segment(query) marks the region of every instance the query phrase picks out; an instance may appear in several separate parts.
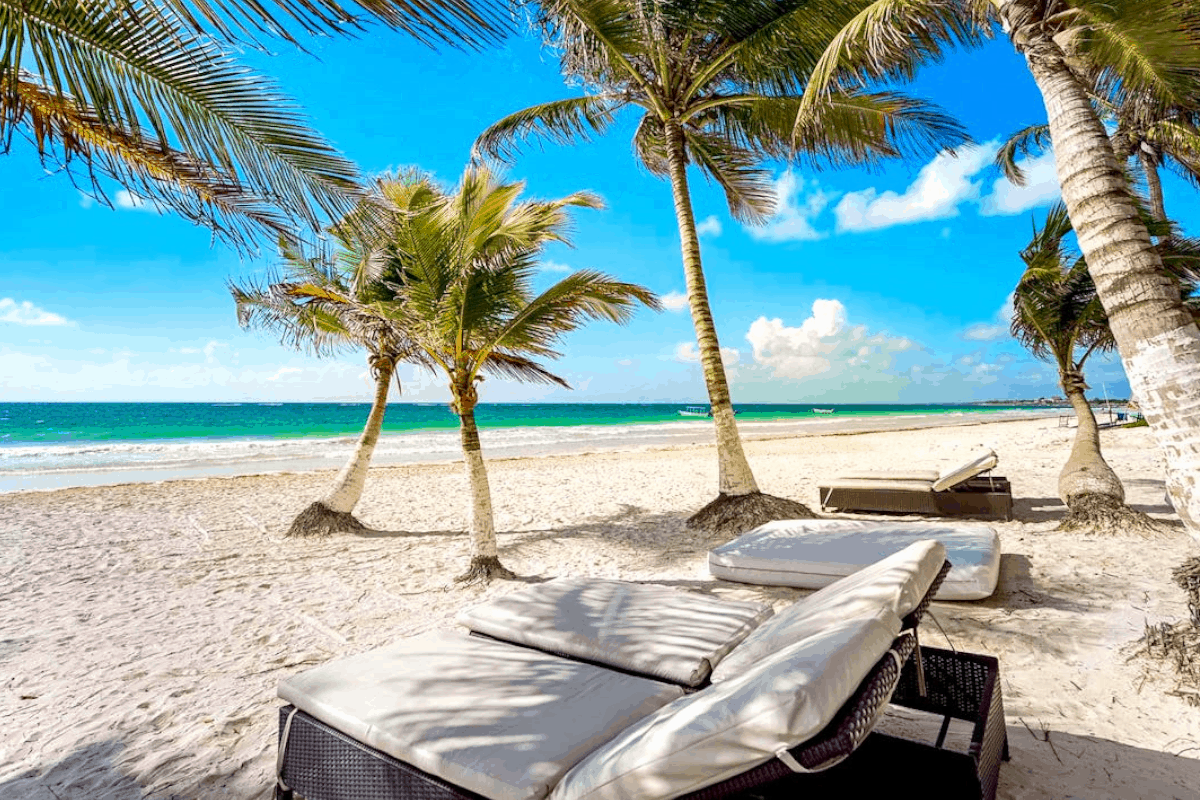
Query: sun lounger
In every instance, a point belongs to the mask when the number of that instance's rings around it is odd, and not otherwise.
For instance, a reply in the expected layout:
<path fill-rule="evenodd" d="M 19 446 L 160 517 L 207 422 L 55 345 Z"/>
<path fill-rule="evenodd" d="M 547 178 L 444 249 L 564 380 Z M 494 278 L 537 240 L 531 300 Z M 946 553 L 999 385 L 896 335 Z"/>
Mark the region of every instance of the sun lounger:
<path fill-rule="evenodd" d="M 819 589 L 847 576 L 920 540 L 935 539 L 944 546 L 952 567 L 935 597 L 939 600 L 976 600 L 986 598 L 994 592 L 999 578 L 1000 552 L 999 536 L 993 528 L 979 523 L 948 522 L 831 520 L 771 521 L 709 552 L 709 570 L 714 577 L 745 583 Z"/>
<path fill-rule="evenodd" d="M 916 625 L 948 569 L 942 545 L 925 540 L 826 588 L 825 600 L 811 605 L 806 598 L 772 616 L 755 604 L 729 603 L 676 591 L 611 581 L 563 580 L 532 586 L 465 614 L 462 621 L 477 629 L 471 636 L 440 632 L 406 639 L 388 647 L 335 661 L 283 681 L 277 797 L 340 800 L 351 798 L 491 798 L 495 800 L 613 800 L 621 798 L 725 797 L 777 779 L 827 767 L 848 757 L 868 735 L 916 646 Z"/>
<path fill-rule="evenodd" d="M 999 462 L 996 454 L 989 450 L 965 464 L 940 472 L 917 470 L 893 471 L 857 471 L 826 482 L 818 487 L 821 510 L 884 512 L 946 516 L 952 515 L 998 517 L 1007 520 L 1012 519 L 1012 494 L 1010 481 L 1003 477 L 989 475 Z"/>

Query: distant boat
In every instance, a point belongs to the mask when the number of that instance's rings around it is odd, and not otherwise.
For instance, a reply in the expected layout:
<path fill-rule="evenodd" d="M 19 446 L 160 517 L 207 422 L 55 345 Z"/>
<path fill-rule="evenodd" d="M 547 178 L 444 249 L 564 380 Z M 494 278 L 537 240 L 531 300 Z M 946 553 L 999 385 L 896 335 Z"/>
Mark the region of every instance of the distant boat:
<path fill-rule="evenodd" d="M 835 409 L 831 408 L 827 409 L 817 408 L 813 408 L 812 411 L 817 414 L 831 414 L 835 413 Z"/>

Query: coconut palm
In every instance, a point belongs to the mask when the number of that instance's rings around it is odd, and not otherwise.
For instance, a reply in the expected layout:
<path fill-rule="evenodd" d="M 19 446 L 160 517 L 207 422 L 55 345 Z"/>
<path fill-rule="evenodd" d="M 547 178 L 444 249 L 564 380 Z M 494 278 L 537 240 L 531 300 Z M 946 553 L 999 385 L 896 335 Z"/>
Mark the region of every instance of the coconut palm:
<path fill-rule="evenodd" d="M 1200 417 L 1192 411 L 1200 375 L 1200 330 L 1183 304 L 1177 285 L 1164 273 L 1162 260 L 1140 215 L 1128 181 L 1090 97 L 1107 96 L 1119 104 L 1133 96 L 1162 108 L 1193 107 L 1200 92 L 1200 20 L 1191 3 L 1161 0 L 878 0 L 863 4 L 863 11 L 833 39 L 805 92 L 814 110 L 829 90 L 852 83 L 841 76 L 852 73 L 862 82 L 912 72 L 951 37 L 938 32 L 948 24 L 974 23 L 980 32 L 989 32 L 997 20 L 1025 61 L 1044 101 L 1063 199 L 1114 335 L 1131 387 L 1166 457 L 1172 503 L 1195 539 L 1200 540 L 1200 481 L 1194 471 L 1200 462 Z M 802 129 L 811 117 L 803 107 L 796 121 Z"/>
<path fill-rule="evenodd" d="M 316 536 L 366 528 L 352 513 L 363 492 L 370 461 L 382 428 L 391 381 L 395 376 L 398 393 L 401 388 L 396 369 L 400 362 L 425 363 L 421 353 L 378 307 L 393 298 L 391 288 L 372 271 L 376 249 L 364 245 L 357 235 L 363 226 L 342 225 L 329 230 L 337 251 L 310 256 L 294 243 L 282 242 L 283 275 L 265 285 L 230 283 L 241 326 L 275 329 L 287 345 L 321 356 L 347 349 L 365 349 L 375 386 L 374 398 L 364 429 L 352 454 L 326 494 L 303 510 L 291 524 L 287 536 Z M 408 198 L 419 203 L 421 198 Z"/>
<path fill-rule="evenodd" d="M 294 235 L 293 228 L 317 229 L 321 216 L 337 219 L 351 208 L 357 188 L 355 168 L 305 122 L 294 102 L 282 95 L 271 81 L 244 68 L 213 37 L 249 39 L 275 35 L 296 41 L 293 33 L 354 32 L 371 18 L 425 39 L 474 42 L 495 35 L 498 23 L 489 0 L 359 0 L 343 5 L 333 0 L 210 3 L 206 0 L 40 0 L 0 0 L 0 139 L 7 147 L 15 133 L 28 139 L 44 163 L 64 168 L 82 189 L 107 203 L 105 178 L 112 179 L 141 200 L 206 225 L 233 244 L 248 246 L 257 233 Z"/>
<path fill-rule="evenodd" d="M 718 0 L 714 2 L 659 3 L 652 0 L 545 0 L 536 19 L 549 43 L 559 52 L 562 74 L 595 93 L 538 105 L 510 115 L 488 128 L 476 142 L 477 154 L 513 159 L 520 139 L 538 135 L 563 144 L 606 132 L 623 109 L 634 106 L 641 115 L 632 141 L 636 159 L 653 174 L 671 181 L 689 302 L 716 435 L 719 475 L 718 497 L 690 518 L 689 525 L 713 533 L 737 533 L 772 519 L 815 516 L 805 505 L 760 493 L 739 437 L 704 275 L 688 180 L 689 164 L 722 187 L 733 217 L 745 222 L 762 222 L 773 212 L 775 191 L 763 161 L 770 158 L 812 163 L 865 164 L 905 152 L 922 154 L 964 141 L 957 126 L 930 106 L 890 93 L 849 93 L 823 99 L 809 125 L 793 134 L 793 124 L 808 71 L 832 34 L 849 16 L 856 4 L 843 0 L 815 3 L 792 0 Z"/>
<path fill-rule="evenodd" d="M 1031 242 L 1020 254 L 1026 268 L 1013 294 L 1012 335 L 1036 357 L 1052 362 L 1058 367 L 1060 384 L 1076 415 L 1079 424 L 1071 453 L 1059 476 L 1059 495 L 1070 511 L 1060 529 L 1146 530 L 1155 527 L 1150 517 L 1126 507 L 1123 485 L 1101 454 L 1099 427 L 1085 393 L 1084 364 L 1090 355 L 1113 350 L 1116 345 L 1085 261 L 1065 241 L 1073 230 L 1064 204 L 1053 206 L 1040 229 L 1035 226 Z"/>
<path fill-rule="evenodd" d="M 637 301 L 657 309 L 658 299 L 647 289 L 588 270 L 575 272 L 535 296 L 531 288 L 541 250 L 551 240 L 567 243 L 568 207 L 600 208 L 600 200 L 585 191 L 554 201 L 519 201 L 522 183 L 500 183 L 486 168 L 469 168 L 464 174 L 456 191 L 417 213 L 399 216 L 391 236 L 392 259 L 383 272 L 392 282 L 396 299 L 388 305 L 393 319 L 429 361 L 448 377 L 452 408 L 460 420 L 461 441 L 470 493 L 468 525 L 473 550 L 469 570 L 457 580 L 474 581 L 513 576 L 499 561 L 490 490 L 475 417 L 479 383 L 486 375 L 571 387 L 538 361 L 559 356 L 554 347 L 562 336 L 594 318 L 623 323 L 632 316 Z M 427 190 L 438 191 L 427 179 L 420 184 Z"/>

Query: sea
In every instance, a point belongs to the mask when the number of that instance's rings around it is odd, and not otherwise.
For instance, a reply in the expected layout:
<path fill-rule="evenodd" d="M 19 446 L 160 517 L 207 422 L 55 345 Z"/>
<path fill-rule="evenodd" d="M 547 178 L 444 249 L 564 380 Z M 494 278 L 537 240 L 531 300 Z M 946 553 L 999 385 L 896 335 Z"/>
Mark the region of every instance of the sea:
<path fill-rule="evenodd" d="M 369 403 L 60 403 L 0 403 L 0 492 L 7 492 L 211 476 L 338 468 L 347 461 L 368 416 Z M 712 442 L 712 420 L 695 415 L 697 407 L 684 404 L 525 404 L 483 403 L 476 408 L 485 457 L 508 457 Z M 829 426 L 868 427 L 880 417 L 921 417 L 927 425 L 939 414 L 947 424 L 964 415 L 1027 415 L 1035 411 L 1026 406 L 968 405 L 802 404 L 736 404 L 742 435 L 788 435 Z M 461 457 L 457 418 L 447 405 L 400 402 L 389 405 L 372 465 L 454 461 Z"/>

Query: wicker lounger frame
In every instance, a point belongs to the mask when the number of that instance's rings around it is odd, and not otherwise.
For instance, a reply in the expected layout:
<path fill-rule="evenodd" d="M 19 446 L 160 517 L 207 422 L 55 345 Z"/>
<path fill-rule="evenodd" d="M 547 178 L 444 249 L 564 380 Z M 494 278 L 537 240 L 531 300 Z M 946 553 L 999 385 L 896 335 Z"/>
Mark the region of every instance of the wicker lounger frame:
<path fill-rule="evenodd" d="M 312 800 L 488 800 L 481 796 L 367 746 L 288 704 L 280 709 L 280 748 L 275 800 L 293 800 L 297 796 Z M 804 771 L 818 772 L 838 764 L 854 752 L 868 735 L 899 684 L 902 674 L 910 673 L 918 683 L 924 683 L 919 659 L 908 661 L 913 652 L 920 652 L 916 628 L 950 568 L 947 560 L 918 606 L 904 620 L 904 630 L 829 724 L 813 738 L 788 752 Z M 685 796 L 690 800 L 732 797 L 786 778 L 807 778 L 779 759 L 773 759 L 734 777 Z"/>
<path fill-rule="evenodd" d="M 818 487 L 821 510 L 884 512 L 941 516 L 975 516 L 1012 519 L 1012 495 L 1011 484 L 1004 476 L 977 477 L 944 491 L 928 492 L 886 488 L 873 488 Z"/>

